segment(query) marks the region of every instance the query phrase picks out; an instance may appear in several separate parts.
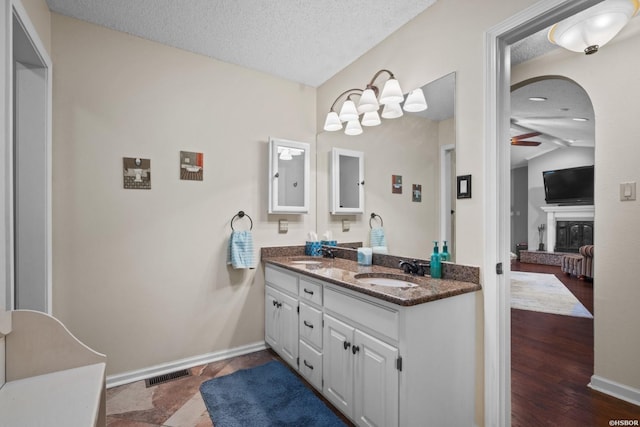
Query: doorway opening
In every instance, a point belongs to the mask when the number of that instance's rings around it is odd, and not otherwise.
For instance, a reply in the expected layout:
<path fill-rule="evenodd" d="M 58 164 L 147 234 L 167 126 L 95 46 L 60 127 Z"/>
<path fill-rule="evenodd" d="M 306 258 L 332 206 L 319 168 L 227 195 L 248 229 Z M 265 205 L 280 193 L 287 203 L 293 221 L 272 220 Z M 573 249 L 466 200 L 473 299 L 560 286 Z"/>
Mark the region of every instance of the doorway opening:
<path fill-rule="evenodd" d="M 12 274 L 7 287 L 7 309 L 28 309 L 51 313 L 52 309 L 51 300 L 52 283 L 51 236 L 51 62 L 24 10 L 14 4 L 11 20 L 12 30 L 12 55 L 11 59 L 12 75 L 12 106 L 9 120 L 12 126 L 12 154 L 8 160 L 11 180 L 9 203 L 12 207 L 10 212 L 12 219 L 10 257 L 9 264 Z"/>

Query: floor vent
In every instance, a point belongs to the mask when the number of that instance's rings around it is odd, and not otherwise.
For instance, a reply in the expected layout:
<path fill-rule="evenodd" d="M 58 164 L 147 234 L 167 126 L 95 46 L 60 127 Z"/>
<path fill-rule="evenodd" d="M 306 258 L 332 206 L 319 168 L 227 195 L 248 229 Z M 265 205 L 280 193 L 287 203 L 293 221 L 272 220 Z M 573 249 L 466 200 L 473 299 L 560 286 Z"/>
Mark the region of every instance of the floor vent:
<path fill-rule="evenodd" d="M 173 380 L 191 375 L 189 370 L 184 369 L 150 378 L 145 380 L 145 384 L 147 388 L 161 384 Z"/>

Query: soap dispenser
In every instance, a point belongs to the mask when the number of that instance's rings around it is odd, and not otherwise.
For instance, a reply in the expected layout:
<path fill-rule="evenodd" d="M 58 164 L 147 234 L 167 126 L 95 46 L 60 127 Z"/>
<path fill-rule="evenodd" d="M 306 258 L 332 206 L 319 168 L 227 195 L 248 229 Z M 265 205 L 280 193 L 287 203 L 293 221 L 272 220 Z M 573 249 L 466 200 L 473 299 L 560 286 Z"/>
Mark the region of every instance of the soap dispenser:
<path fill-rule="evenodd" d="M 441 261 L 450 261 L 450 255 L 448 251 L 447 240 L 443 241 L 443 246 L 441 256 Z"/>
<path fill-rule="evenodd" d="M 432 278 L 441 278 L 441 257 L 439 253 L 438 245 L 438 241 L 434 241 L 434 245 L 433 252 L 430 259 L 430 274 Z"/>

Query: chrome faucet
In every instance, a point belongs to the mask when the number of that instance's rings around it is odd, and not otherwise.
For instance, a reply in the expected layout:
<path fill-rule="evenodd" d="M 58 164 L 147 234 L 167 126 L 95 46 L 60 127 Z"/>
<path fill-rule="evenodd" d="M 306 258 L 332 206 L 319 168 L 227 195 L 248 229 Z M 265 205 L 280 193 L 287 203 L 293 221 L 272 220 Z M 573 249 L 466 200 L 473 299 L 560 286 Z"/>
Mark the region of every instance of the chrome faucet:
<path fill-rule="evenodd" d="M 424 276 L 427 274 L 427 270 L 430 266 L 429 262 L 424 263 L 420 263 L 416 260 L 410 261 L 405 261 L 403 260 L 399 262 L 399 267 L 402 268 L 405 273 L 413 275 Z"/>

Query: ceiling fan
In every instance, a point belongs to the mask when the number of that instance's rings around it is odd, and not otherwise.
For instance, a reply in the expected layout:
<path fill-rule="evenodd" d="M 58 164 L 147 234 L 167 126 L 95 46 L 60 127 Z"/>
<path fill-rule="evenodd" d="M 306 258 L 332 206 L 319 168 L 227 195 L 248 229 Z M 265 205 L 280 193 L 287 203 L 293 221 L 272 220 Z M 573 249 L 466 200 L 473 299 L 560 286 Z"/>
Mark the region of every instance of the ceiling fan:
<path fill-rule="evenodd" d="M 527 139 L 542 135 L 540 132 L 531 132 L 529 133 L 523 134 L 515 136 L 510 138 L 511 145 L 518 146 L 537 146 L 541 144 L 541 142 L 535 141 L 527 141 Z"/>

